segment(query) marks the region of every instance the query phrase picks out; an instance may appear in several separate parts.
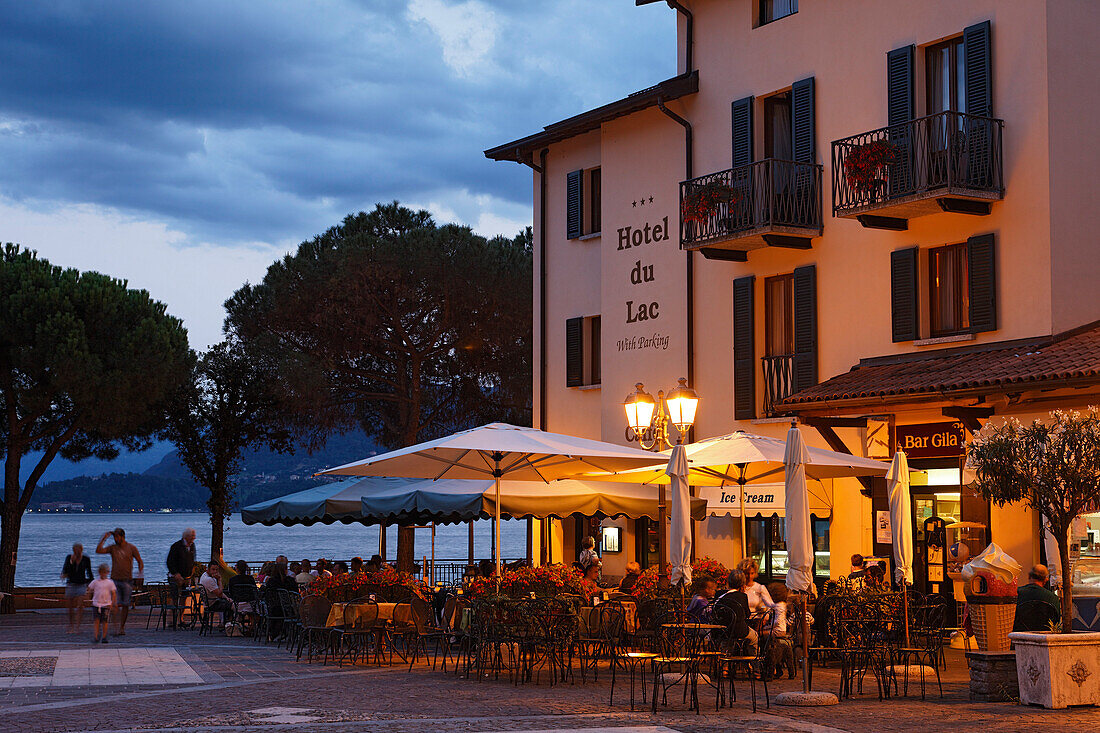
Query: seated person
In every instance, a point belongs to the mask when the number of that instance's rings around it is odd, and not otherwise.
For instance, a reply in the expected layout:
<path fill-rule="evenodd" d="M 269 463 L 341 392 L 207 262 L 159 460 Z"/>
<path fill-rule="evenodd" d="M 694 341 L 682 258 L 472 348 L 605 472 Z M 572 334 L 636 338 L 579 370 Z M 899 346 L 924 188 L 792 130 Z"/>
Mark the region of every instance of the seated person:
<path fill-rule="evenodd" d="M 350 574 L 357 575 L 364 573 L 364 562 L 362 558 L 358 556 L 351 558 L 350 565 Z"/>
<path fill-rule="evenodd" d="M 626 574 L 620 582 L 619 587 L 619 591 L 625 594 L 630 594 L 636 582 L 641 574 L 641 568 L 639 562 L 631 561 L 626 564 L 625 569 Z"/>
<path fill-rule="evenodd" d="M 484 559 L 478 562 L 480 576 L 483 577 L 490 578 L 495 576 L 495 564 L 493 560 Z"/>
<path fill-rule="evenodd" d="M 758 652 L 758 644 L 759 634 L 748 624 L 749 612 L 748 597 L 744 591 L 745 585 L 745 577 L 743 572 L 737 568 L 729 573 L 728 582 L 729 590 L 717 599 L 716 603 L 738 608 L 740 612 L 740 622 L 732 631 L 734 638 L 745 641 L 744 654 L 755 656 Z"/>
<path fill-rule="evenodd" d="M 588 565 L 584 570 L 583 577 L 584 579 L 593 583 L 598 587 L 602 570 L 602 563 L 597 560 Z"/>
<path fill-rule="evenodd" d="M 329 561 L 324 558 L 319 558 L 317 562 L 312 574 L 315 579 L 321 579 L 334 577 L 330 569 Z"/>
<path fill-rule="evenodd" d="M 866 573 L 864 565 L 866 561 L 862 555 L 857 553 L 852 555 L 850 560 L 851 566 L 848 576 L 849 581 L 855 586 L 862 585 Z"/>
<path fill-rule="evenodd" d="M 763 629 L 763 634 L 771 637 L 772 641 L 769 652 L 770 660 L 766 670 L 770 675 L 773 671 L 780 676 L 785 665 L 789 679 L 793 679 L 795 674 L 793 642 L 791 636 L 788 632 L 788 590 L 783 583 L 771 583 L 768 588 L 771 597 L 775 605 L 774 611 L 770 624 Z"/>
<path fill-rule="evenodd" d="M 207 591 L 207 600 L 206 611 L 212 613 L 220 611 L 223 615 L 223 623 L 232 619 L 233 611 L 233 605 L 223 591 L 220 578 L 221 572 L 218 564 L 213 562 L 208 565 L 207 570 L 200 578 L 199 583 Z"/>
<path fill-rule="evenodd" d="M 878 591 L 884 591 L 889 590 L 884 577 L 884 571 L 879 565 L 873 565 L 865 571 L 864 582 L 864 586 L 867 590 Z"/>
<path fill-rule="evenodd" d="M 241 560 L 235 564 L 236 574 L 225 582 L 225 594 L 232 600 L 237 602 L 237 611 L 241 613 L 251 613 L 253 609 L 248 600 L 252 598 L 256 588 L 256 579 L 250 575 L 248 566 L 245 561 Z"/>
<path fill-rule="evenodd" d="M 335 561 L 333 564 L 333 574 L 336 576 L 343 576 L 349 574 L 349 568 L 347 564 L 343 561 Z"/>
<path fill-rule="evenodd" d="M 1049 572 L 1046 566 L 1040 564 L 1034 566 L 1028 573 L 1028 583 L 1019 587 L 1017 593 L 1016 609 L 1012 631 L 1048 631 L 1052 623 L 1061 623 L 1061 609 L 1059 597 L 1045 586 L 1049 578 Z"/>
<path fill-rule="evenodd" d="M 716 581 L 711 578 L 703 578 L 693 583 L 695 590 L 692 600 L 687 607 L 686 612 L 702 622 L 706 617 L 706 611 L 711 602 L 715 597 L 717 593 L 717 586 Z"/>
<path fill-rule="evenodd" d="M 384 564 L 380 555 L 376 554 L 371 556 L 370 560 L 364 565 L 364 571 L 370 573 L 377 572 L 381 570 Z"/>
<path fill-rule="evenodd" d="M 312 582 L 316 577 L 312 571 L 312 566 L 310 560 L 306 559 L 300 563 L 300 571 L 295 575 L 294 579 L 297 584 L 301 586 L 305 586 Z"/>

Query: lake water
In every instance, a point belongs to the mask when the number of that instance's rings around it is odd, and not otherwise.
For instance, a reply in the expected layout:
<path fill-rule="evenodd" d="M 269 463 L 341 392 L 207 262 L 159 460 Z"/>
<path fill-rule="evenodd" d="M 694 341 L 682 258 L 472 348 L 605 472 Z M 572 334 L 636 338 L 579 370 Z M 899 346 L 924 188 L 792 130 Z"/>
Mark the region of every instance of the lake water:
<path fill-rule="evenodd" d="M 202 513 L 132 514 L 50 514 L 34 513 L 23 516 L 17 562 L 16 583 L 19 587 L 59 585 L 61 567 L 74 542 L 80 542 L 96 567 L 100 560 L 110 560 L 108 555 L 96 556 L 94 552 L 103 532 L 122 526 L 128 540 L 137 547 L 146 565 L 145 577 L 151 581 L 164 579 L 166 573 L 165 560 L 170 545 L 180 537 L 184 529 L 193 527 L 197 534 L 198 558 L 209 558 L 210 526 L 208 516 Z M 255 562 L 273 559 L 281 553 L 293 560 L 325 558 L 346 560 L 357 555 L 366 559 L 379 551 L 379 527 L 341 524 L 285 527 L 281 526 L 243 525 L 237 513 L 225 523 L 224 558 L 231 564 L 240 559 Z M 467 555 L 467 525 L 439 525 L 436 531 L 436 558 L 465 559 Z M 526 521 L 505 520 L 501 528 L 502 557 L 507 558 L 525 557 L 526 552 Z M 478 520 L 475 524 L 475 558 L 490 558 L 491 522 Z M 431 556 L 431 531 L 419 528 L 416 532 L 416 558 Z M 391 562 L 396 554 L 396 527 L 387 530 L 387 550 Z"/>

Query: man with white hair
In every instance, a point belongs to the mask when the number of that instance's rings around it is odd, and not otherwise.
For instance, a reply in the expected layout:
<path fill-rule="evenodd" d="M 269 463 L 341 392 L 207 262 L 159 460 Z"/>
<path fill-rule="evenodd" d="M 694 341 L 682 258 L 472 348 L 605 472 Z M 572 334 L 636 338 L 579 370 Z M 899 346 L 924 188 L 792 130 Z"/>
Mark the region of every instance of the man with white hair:
<path fill-rule="evenodd" d="M 183 531 L 181 539 L 171 545 L 167 558 L 168 579 L 170 591 L 175 605 L 179 605 L 180 590 L 187 586 L 192 575 L 196 559 L 195 532 L 194 528 L 188 528 Z"/>

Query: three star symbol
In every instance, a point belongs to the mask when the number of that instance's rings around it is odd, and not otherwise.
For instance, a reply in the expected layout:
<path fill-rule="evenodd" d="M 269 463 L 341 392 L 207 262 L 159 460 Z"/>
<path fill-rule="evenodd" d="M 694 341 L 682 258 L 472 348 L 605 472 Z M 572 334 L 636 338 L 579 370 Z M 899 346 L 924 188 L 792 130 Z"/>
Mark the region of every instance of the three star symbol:
<path fill-rule="evenodd" d="M 632 207 L 636 208 L 639 204 L 643 206 L 647 203 L 647 198 L 644 196 L 638 200 L 632 201 Z M 648 197 L 648 202 L 653 203 L 654 199 L 652 195 Z"/>

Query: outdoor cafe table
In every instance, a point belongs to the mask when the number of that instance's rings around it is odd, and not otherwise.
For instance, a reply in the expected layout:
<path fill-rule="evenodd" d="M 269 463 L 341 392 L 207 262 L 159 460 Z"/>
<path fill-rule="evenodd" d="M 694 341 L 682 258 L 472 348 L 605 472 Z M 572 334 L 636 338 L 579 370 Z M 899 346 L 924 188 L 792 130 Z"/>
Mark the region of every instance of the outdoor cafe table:
<path fill-rule="evenodd" d="M 325 626 L 330 627 L 344 626 L 346 622 L 356 620 L 365 608 L 371 605 L 367 603 L 354 604 L 334 603 L 331 608 Z M 399 603 L 377 602 L 378 613 L 377 620 L 386 622 L 408 623 L 411 619 L 411 605 L 406 603 Z M 345 619 L 345 608 L 348 604 L 352 606 L 351 614 L 354 618 Z"/>
<path fill-rule="evenodd" d="M 586 606 L 579 609 L 578 613 L 581 634 L 586 634 L 599 623 L 599 613 L 601 606 Z M 637 630 L 637 604 L 632 601 L 621 601 L 624 612 L 624 631 L 629 634 L 635 634 Z"/>
<path fill-rule="evenodd" d="M 689 622 L 685 623 L 666 623 L 662 624 L 662 627 L 667 628 L 675 628 L 697 630 L 717 630 L 726 628 L 725 626 L 717 624 Z"/>

